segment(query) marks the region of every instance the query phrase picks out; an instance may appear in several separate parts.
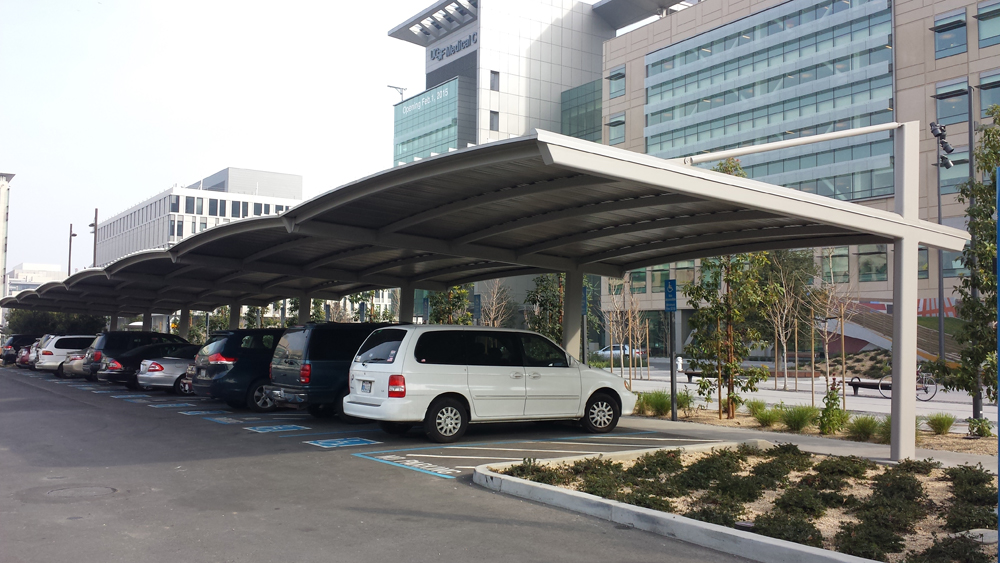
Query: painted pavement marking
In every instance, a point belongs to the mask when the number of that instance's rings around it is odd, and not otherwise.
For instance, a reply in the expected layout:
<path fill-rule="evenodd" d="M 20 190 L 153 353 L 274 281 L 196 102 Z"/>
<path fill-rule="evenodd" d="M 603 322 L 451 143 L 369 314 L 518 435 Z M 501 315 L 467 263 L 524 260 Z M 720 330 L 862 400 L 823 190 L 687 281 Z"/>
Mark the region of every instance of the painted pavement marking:
<path fill-rule="evenodd" d="M 375 429 L 370 429 L 368 430 L 361 430 L 339 431 L 321 432 L 297 434 L 292 434 L 288 435 L 284 434 L 277 437 L 281 438 L 300 437 L 307 436 L 326 435 L 347 434 L 351 434 L 375 432 L 381 432 L 381 430 Z"/>
<path fill-rule="evenodd" d="M 179 414 L 186 415 L 218 415 L 231 414 L 231 411 L 219 410 L 205 410 L 201 411 L 179 411 Z"/>
<path fill-rule="evenodd" d="M 246 427 L 243 429 L 258 433 L 268 433 L 283 432 L 303 430 L 309 430 L 312 428 L 296 425 L 272 425 L 268 426 L 262 426 Z"/>
<path fill-rule="evenodd" d="M 136 404 L 148 404 L 151 402 L 145 399 L 125 399 L 124 402 Z"/>
<path fill-rule="evenodd" d="M 149 406 L 153 408 L 180 408 L 193 407 L 197 405 L 190 403 L 168 403 L 164 404 L 150 404 Z"/>
<path fill-rule="evenodd" d="M 260 421 L 265 419 L 258 417 L 248 417 L 243 419 L 232 417 L 204 417 L 204 419 L 210 421 L 215 422 L 221 424 L 230 425 L 241 424 L 252 421 Z"/>
<path fill-rule="evenodd" d="M 379 442 L 362 438 L 352 437 L 354 438 L 342 438 L 322 440 L 304 441 L 303 443 L 319 447 L 325 449 L 330 449 L 347 447 L 380 444 L 383 442 Z"/>
<path fill-rule="evenodd" d="M 122 395 L 111 395 L 111 398 L 121 399 L 140 398 L 147 398 L 151 396 L 147 394 L 124 394 Z"/>
<path fill-rule="evenodd" d="M 525 458 L 497 457 L 499 456 L 464 456 L 456 455 L 452 456 L 448 455 L 422 454 L 407 454 L 407 457 L 437 458 L 448 459 L 477 459 L 490 460 L 513 461 L 523 460 Z"/>

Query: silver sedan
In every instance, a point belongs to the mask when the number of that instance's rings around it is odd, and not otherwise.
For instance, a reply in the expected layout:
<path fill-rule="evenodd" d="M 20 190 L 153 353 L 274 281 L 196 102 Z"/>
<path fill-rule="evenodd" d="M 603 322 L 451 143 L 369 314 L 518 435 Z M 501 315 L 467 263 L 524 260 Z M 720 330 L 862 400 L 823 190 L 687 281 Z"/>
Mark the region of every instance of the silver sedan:
<path fill-rule="evenodd" d="M 196 354 L 201 347 L 196 345 L 182 347 L 170 357 L 142 360 L 137 376 L 138 384 L 142 387 L 169 389 L 178 394 L 191 394 L 190 387 L 181 385 L 181 380 L 184 376 L 188 366 L 193 362 Z"/>

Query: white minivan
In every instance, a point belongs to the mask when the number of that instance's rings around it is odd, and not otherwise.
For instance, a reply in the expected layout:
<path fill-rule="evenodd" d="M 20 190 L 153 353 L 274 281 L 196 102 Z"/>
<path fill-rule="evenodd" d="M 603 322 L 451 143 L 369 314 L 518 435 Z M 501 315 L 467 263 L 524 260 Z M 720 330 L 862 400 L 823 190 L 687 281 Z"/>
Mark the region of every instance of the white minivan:
<path fill-rule="evenodd" d="M 622 413 L 632 414 L 637 397 L 626 389 L 623 379 L 607 372 L 582 365 L 549 339 L 534 332 L 469 326 L 425 325 L 406 325 L 378 329 L 367 338 L 353 361 L 349 376 L 350 394 L 344 398 L 343 412 L 350 416 L 379 421 L 383 430 L 397 435 L 421 423 L 428 437 L 435 442 L 453 442 L 463 435 L 469 423 L 511 421 L 577 419 L 586 430 L 597 433 L 609 432 L 615 428 Z"/>
<path fill-rule="evenodd" d="M 36 370 L 51 371 L 60 377 L 66 377 L 64 370 L 64 364 L 69 353 L 86 348 L 95 340 L 96 335 L 45 335 L 49 338 L 43 338 L 40 342 L 37 351 L 37 360 L 35 366 Z"/>

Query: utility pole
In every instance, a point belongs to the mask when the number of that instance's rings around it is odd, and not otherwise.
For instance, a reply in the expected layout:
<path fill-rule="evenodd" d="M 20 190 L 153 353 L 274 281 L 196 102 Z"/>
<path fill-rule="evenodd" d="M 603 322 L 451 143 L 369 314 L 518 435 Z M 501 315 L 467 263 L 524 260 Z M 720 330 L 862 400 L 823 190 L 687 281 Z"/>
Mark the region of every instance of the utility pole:
<path fill-rule="evenodd" d="M 400 94 L 401 98 L 401 103 L 405 97 L 404 93 L 408 89 L 406 88 L 389 85 L 387 86 L 397 91 Z"/>
<path fill-rule="evenodd" d="M 94 222 L 88 225 L 89 227 L 93 228 L 92 234 L 94 235 L 93 244 L 93 260 L 92 267 L 97 268 L 97 249 L 98 233 L 97 229 L 98 225 L 98 210 L 99 209 L 95 208 Z"/>
<path fill-rule="evenodd" d="M 73 226 L 74 225 L 70 224 L 69 234 L 68 257 L 67 277 L 72 276 L 72 239 L 78 235 L 73 232 Z"/>

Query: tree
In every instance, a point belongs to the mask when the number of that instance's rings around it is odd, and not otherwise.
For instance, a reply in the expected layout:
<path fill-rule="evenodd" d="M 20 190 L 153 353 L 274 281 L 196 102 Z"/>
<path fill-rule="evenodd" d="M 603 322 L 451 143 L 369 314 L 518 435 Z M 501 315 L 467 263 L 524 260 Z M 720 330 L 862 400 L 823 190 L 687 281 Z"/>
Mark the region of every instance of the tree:
<path fill-rule="evenodd" d="M 765 306 L 763 310 L 763 316 L 767 321 L 767 326 L 772 328 L 780 346 L 784 379 L 784 389 L 788 390 L 787 366 L 788 340 L 793 337 L 796 325 L 802 317 L 803 302 L 808 298 L 809 284 L 816 274 L 816 270 L 813 252 L 808 250 L 779 250 L 767 253 L 768 260 L 764 268 L 764 277 L 767 281 Z M 761 328 L 761 335 L 768 333 Z"/>
<path fill-rule="evenodd" d="M 608 295 L 609 309 L 602 311 L 604 326 L 615 345 L 630 345 L 635 348 L 646 340 L 645 326 L 642 319 L 643 314 L 640 303 L 633 297 L 632 288 L 632 272 L 626 272 L 622 278 L 609 278 L 609 285 L 614 288 Z M 624 376 L 625 365 L 628 361 L 624 353 L 615 358 L 615 364 Z"/>
<path fill-rule="evenodd" d="M 839 333 L 829 321 L 836 320 L 843 326 L 855 313 L 854 304 L 857 300 L 855 296 L 855 288 L 849 283 L 838 282 L 834 275 L 834 248 L 822 248 L 820 252 L 821 268 L 822 274 L 817 278 L 808 294 L 808 304 L 815 317 L 812 321 L 816 326 L 823 346 L 825 361 L 825 379 L 828 390 L 830 383 L 832 360 L 830 356 L 830 346 Z"/>
<path fill-rule="evenodd" d="M 443 292 L 431 292 L 428 299 L 431 310 L 429 323 L 436 324 L 471 325 L 473 316 L 470 310 L 470 303 L 471 285 L 452 286 Z"/>
<path fill-rule="evenodd" d="M 561 342 L 563 334 L 563 306 L 565 273 L 557 274 L 544 274 L 534 278 L 535 287 L 526 293 L 525 304 L 531 306 L 524 311 L 526 323 L 529 329 L 544 335 L 556 342 Z"/>
<path fill-rule="evenodd" d="M 348 297 L 348 301 L 355 306 L 352 314 L 351 319 L 355 321 L 368 322 L 390 322 L 395 321 L 397 316 L 396 309 L 398 309 L 398 290 L 386 290 L 390 303 L 388 307 L 380 307 L 376 306 L 375 300 L 377 296 L 377 290 L 371 290 L 353 294 Z M 361 311 L 359 305 L 365 302 L 365 319 L 361 319 L 360 315 Z M 333 310 L 331 310 L 331 321 L 342 322 L 335 319 L 341 315 L 335 315 Z M 339 311 L 339 302 L 336 307 Z M 346 317 L 346 313 L 342 316 Z"/>
<path fill-rule="evenodd" d="M 956 336 L 961 348 L 959 366 L 949 367 L 941 357 L 931 367 L 947 390 L 965 390 L 976 398 L 983 391 L 992 402 L 997 402 L 997 331 L 990 325 L 997 320 L 997 275 L 993 266 L 997 256 L 996 233 L 996 172 L 1000 162 L 1000 106 L 994 104 L 986 112 L 993 124 L 977 126 L 978 140 L 974 152 L 975 171 L 987 178 L 987 183 L 972 179 L 959 186 L 958 201 L 967 204 L 968 230 L 973 242 L 963 250 L 963 261 L 970 275 L 963 275 L 955 291 L 960 296 L 956 312 L 965 322 Z M 973 414 L 981 418 L 981 411 Z"/>
<path fill-rule="evenodd" d="M 512 318 L 514 306 L 511 299 L 509 287 L 500 279 L 492 279 L 483 283 L 484 292 L 481 296 L 481 321 L 484 326 L 493 327 L 506 327 Z"/>
<path fill-rule="evenodd" d="M 94 334 L 103 330 L 107 325 L 107 317 L 102 316 L 73 314 L 38 311 L 23 309 L 13 309 L 8 312 L 5 327 L 4 334 L 40 334 L 53 333 L 76 334 Z"/>

